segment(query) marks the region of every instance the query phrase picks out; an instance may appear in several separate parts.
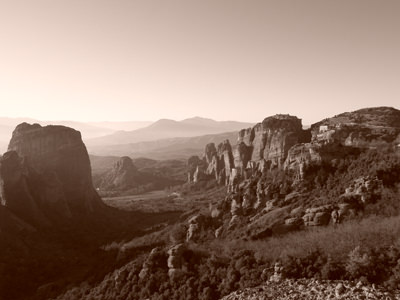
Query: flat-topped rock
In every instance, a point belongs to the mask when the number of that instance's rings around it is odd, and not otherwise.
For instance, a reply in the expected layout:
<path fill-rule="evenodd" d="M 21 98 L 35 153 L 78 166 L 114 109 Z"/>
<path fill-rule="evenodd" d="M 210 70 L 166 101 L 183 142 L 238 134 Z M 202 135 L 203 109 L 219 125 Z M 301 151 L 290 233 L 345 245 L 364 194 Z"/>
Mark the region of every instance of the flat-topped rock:
<path fill-rule="evenodd" d="M 89 157 L 85 146 L 81 138 L 80 132 L 68 127 L 51 125 L 43 127 L 38 124 L 21 123 L 15 129 L 8 147 L 9 151 L 3 156 L 0 168 L 2 187 L 2 204 L 8 207 L 21 217 L 36 224 L 43 219 L 62 218 L 68 218 L 93 212 L 97 209 L 103 207 L 103 203 L 93 187 Z"/>

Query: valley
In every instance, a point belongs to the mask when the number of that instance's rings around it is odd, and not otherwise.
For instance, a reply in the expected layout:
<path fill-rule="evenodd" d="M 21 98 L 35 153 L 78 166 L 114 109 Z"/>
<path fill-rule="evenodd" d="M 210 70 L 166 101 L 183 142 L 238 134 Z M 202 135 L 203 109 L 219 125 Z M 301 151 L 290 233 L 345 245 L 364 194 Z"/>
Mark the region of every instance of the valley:
<path fill-rule="evenodd" d="M 377 106 L 328 118 L 304 130 L 299 118 L 288 115 L 274 115 L 247 129 L 240 130 L 233 141 L 225 139 L 203 145 L 203 152 L 183 159 L 156 160 L 142 157 L 89 155 L 79 133 L 73 129 L 62 126 L 18 125 L 9 144 L 9 150 L 0 160 L 1 189 L 0 252 L 1 296 L 5 299 L 203 299 L 252 299 L 272 287 L 286 289 L 289 283 L 295 290 L 309 284 L 317 288 L 316 280 L 327 282 L 324 288 L 334 296 L 336 285 L 345 285 L 348 293 L 365 293 L 353 288 L 359 281 L 370 293 L 372 284 L 379 285 L 379 292 L 394 298 L 399 295 L 400 221 L 400 110 Z M 300 295 L 302 291 L 298 290 L 292 295 Z M 28 281 L 23 289 L 17 288 Z"/>

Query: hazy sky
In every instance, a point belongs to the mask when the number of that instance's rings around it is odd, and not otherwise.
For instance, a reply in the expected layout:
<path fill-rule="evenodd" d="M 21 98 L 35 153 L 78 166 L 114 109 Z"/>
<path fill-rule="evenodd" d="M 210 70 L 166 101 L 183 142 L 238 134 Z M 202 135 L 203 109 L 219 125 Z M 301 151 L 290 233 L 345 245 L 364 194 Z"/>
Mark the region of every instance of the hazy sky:
<path fill-rule="evenodd" d="M 0 116 L 26 116 L 43 119 L 96 120 L 156 120 L 160 118 L 181 119 L 197 115 L 222 120 L 261 121 L 264 117 L 277 113 L 295 114 L 308 124 L 341 112 L 365 107 L 382 105 L 400 107 L 400 0 L 376 0 L 287 1 L 219 0 L 158 0 L 46 0 L 0 0 Z"/>

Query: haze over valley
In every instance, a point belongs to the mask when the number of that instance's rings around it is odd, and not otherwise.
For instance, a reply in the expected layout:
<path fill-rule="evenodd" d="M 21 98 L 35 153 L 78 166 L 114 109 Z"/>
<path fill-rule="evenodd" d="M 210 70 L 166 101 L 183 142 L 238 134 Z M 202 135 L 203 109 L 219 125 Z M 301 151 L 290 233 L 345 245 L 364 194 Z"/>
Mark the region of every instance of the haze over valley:
<path fill-rule="evenodd" d="M 392 299 L 400 299 L 400 0 L 301 1 L 181 0 L 84 0 L 1 0 L 0 8 L 0 300 L 117 300 Z"/>

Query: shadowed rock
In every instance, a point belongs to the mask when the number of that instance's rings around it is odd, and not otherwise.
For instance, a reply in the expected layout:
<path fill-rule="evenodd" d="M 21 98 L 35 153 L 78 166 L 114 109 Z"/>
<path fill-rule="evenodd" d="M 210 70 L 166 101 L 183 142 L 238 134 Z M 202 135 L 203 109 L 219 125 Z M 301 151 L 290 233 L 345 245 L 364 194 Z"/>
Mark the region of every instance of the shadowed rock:
<path fill-rule="evenodd" d="M 103 207 L 103 203 L 95 191 L 92 185 L 91 169 L 88 154 L 79 132 L 73 129 L 62 126 L 49 126 L 43 127 L 38 124 L 21 123 L 14 131 L 7 151 L 1 160 L 0 168 L 1 186 L 1 204 L 7 207 L 17 215 L 27 221 L 37 225 L 44 225 L 49 224 L 49 220 L 56 220 L 60 218 L 69 218 L 90 213 Z"/>
<path fill-rule="evenodd" d="M 110 170 L 104 177 L 101 183 L 102 188 L 109 190 L 109 189 L 116 190 L 125 190 L 134 187 L 138 185 L 139 178 L 139 173 L 137 169 L 133 163 L 131 157 L 124 156 L 114 163 L 113 169 Z"/>

